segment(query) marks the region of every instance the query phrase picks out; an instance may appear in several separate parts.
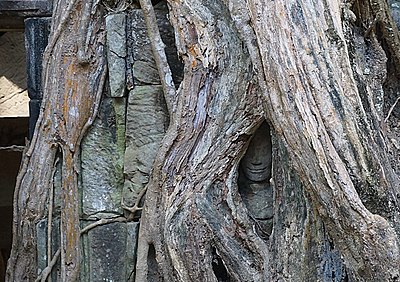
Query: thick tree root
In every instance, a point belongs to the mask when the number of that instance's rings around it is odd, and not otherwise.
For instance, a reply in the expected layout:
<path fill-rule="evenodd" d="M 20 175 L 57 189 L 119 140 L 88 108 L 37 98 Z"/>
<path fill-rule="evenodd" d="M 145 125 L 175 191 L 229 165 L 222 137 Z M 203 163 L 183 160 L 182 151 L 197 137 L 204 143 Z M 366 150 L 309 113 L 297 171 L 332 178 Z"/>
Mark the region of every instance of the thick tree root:
<path fill-rule="evenodd" d="M 176 92 L 174 83 L 172 77 L 172 73 L 167 61 L 165 50 L 164 51 L 165 46 L 162 41 L 160 33 L 158 28 L 155 14 L 154 9 L 150 0 L 139 0 L 143 13 L 147 28 L 148 35 L 151 43 L 153 54 L 159 74 L 161 82 L 163 87 L 165 99 L 170 117 L 173 110 L 174 101 L 176 96 Z"/>

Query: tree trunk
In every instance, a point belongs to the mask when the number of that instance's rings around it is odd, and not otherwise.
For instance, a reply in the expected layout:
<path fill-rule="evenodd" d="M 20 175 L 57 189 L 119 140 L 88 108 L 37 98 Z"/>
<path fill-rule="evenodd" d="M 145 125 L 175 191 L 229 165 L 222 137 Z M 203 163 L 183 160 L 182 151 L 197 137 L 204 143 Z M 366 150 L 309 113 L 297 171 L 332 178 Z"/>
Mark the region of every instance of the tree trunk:
<path fill-rule="evenodd" d="M 237 31 L 229 16 L 229 10 L 221 3 L 213 2 L 208 5 L 195 2 L 190 5 L 181 2 L 171 3 L 171 20 L 178 33 L 178 52 L 182 53 L 185 65 L 185 74 L 173 104 L 176 105 L 171 117 L 171 124 L 164 139 L 164 143 L 153 167 L 153 172 L 148 187 L 139 236 L 137 273 L 136 281 L 156 281 L 160 280 L 171 281 L 215 281 L 212 266 L 213 254 L 222 258 L 230 275 L 240 281 L 262 281 L 264 276 L 261 271 L 265 262 L 266 244 L 254 234 L 244 207 L 240 202 L 236 181 L 238 164 L 251 134 L 262 120 L 262 112 L 258 98 L 259 90 L 248 52 L 244 47 Z"/>
<path fill-rule="evenodd" d="M 248 1 L 248 7 L 236 0 L 227 3 L 194 1 L 187 2 L 173 1 L 171 5 L 171 19 L 179 39 L 179 45 L 185 64 L 185 76 L 175 102 L 179 107 L 173 115 L 173 123 L 167 133 L 165 146 L 158 157 L 149 186 L 139 237 L 139 256 L 137 281 L 237 281 L 296 280 L 344 279 L 370 281 L 394 281 L 399 279 L 398 219 L 398 172 L 393 170 L 387 150 L 381 146 L 389 141 L 382 131 L 383 112 L 377 111 L 383 105 L 378 96 L 385 95 L 383 88 L 386 56 L 378 40 L 385 41 L 386 35 L 379 32 L 368 34 L 353 21 L 358 17 L 359 24 L 377 17 L 375 13 L 365 14 L 369 7 L 363 7 L 354 14 L 355 7 L 333 1 L 320 2 Z M 240 111 L 236 111 L 238 99 L 258 101 L 245 88 L 247 79 L 241 78 L 240 69 L 248 76 L 257 74 L 259 88 L 254 94 L 261 98 L 266 117 L 275 130 L 273 167 L 274 211 L 274 231 L 268 241 L 262 240 L 253 231 L 251 217 L 247 216 L 237 186 L 238 163 L 248 143 L 247 134 L 253 133 L 259 118 L 248 113 L 247 103 L 240 102 Z M 366 2 L 361 5 L 380 5 L 381 13 L 390 19 L 378 18 L 380 29 L 393 28 L 395 37 L 399 35 L 384 2 Z M 362 38 L 365 53 L 372 53 L 367 65 L 358 58 L 364 55 L 357 45 Z M 395 46 L 386 50 L 395 63 L 398 54 Z M 363 76 L 359 69 L 368 67 L 374 70 L 370 77 Z M 205 81 L 200 83 L 192 80 L 201 69 Z M 216 270 L 212 260 L 222 261 L 224 270 Z M 221 106 L 229 100 L 229 114 Z M 205 120 L 198 129 L 198 119 L 201 115 Z M 252 65 L 243 64 L 242 58 L 252 61 Z M 223 125 L 214 115 L 224 116 Z M 151 269 L 158 265 L 158 274 Z"/>
<path fill-rule="evenodd" d="M 387 3 L 382 0 L 358 0 L 347 3 L 331 0 L 320 1 L 198 0 L 168 1 L 178 52 L 184 63 L 184 78 L 175 94 L 157 32 L 149 28 L 158 67 L 170 116 L 170 124 L 153 164 L 141 216 L 134 281 L 399 281 L 400 192 L 398 159 L 400 151 L 397 121 L 400 112 L 395 108 L 398 101 L 400 49 L 400 35 Z M 44 104 L 34 137 L 21 167 L 15 197 L 13 250 L 8 265 L 8 281 L 36 280 L 37 223 L 41 221 L 52 222 L 53 213 L 60 217 L 61 249 L 61 281 L 78 281 L 81 241 L 78 181 L 80 144 L 84 134 L 95 118 L 102 93 L 105 74 L 103 10 L 97 1 L 82 2 L 78 0 L 67 3 L 59 0 L 55 5 L 50 41 L 45 58 Z M 61 214 L 53 211 L 53 180 L 58 158 L 62 164 Z M 133 208 L 122 207 L 134 213 L 139 211 L 140 196 Z M 110 11 L 121 4 L 103 3 Z M 134 214 L 117 220 L 137 220 Z M 56 250 L 49 248 L 50 253 L 57 259 Z M 130 11 L 136 2 L 124 7 Z M 146 23 L 152 25 L 151 16 Z M 144 14 L 151 15 L 151 9 Z"/>
<path fill-rule="evenodd" d="M 52 216 L 54 202 L 50 201 L 49 195 L 53 193 L 53 177 L 57 158 L 62 159 L 62 186 L 61 197 L 62 205 L 61 214 L 55 214 L 61 221 L 60 229 L 61 243 L 61 281 L 77 281 L 79 272 L 80 241 L 78 180 L 80 143 L 83 135 L 94 119 L 103 89 L 106 68 L 104 56 L 104 30 L 101 10 L 94 1 L 56 1 L 55 6 L 51 34 L 44 58 L 44 94 L 41 112 L 37 123 L 34 137 L 24 158 L 22 167 L 17 179 L 14 207 L 13 247 L 11 257 L 8 263 L 7 281 L 34 281 L 37 276 L 37 243 L 36 224 L 48 215 L 49 221 Z M 57 252 L 53 249 L 52 254 Z"/>
<path fill-rule="evenodd" d="M 387 152 L 380 147 L 382 143 L 387 143 L 384 136 L 380 134 L 381 125 L 377 122 L 383 118 L 372 110 L 375 105 L 371 104 L 379 89 L 367 88 L 365 93 L 360 93 L 353 72 L 357 73 L 357 69 L 351 66 L 363 65 L 350 57 L 358 54 L 351 54 L 345 41 L 353 39 L 347 29 L 349 22 L 341 21 L 342 13 L 350 13 L 345 6 L 342 10 L 338 3 L 305 3 L 299 6 L 295 3 L 277 2 L 269 4 L 255 1 L 251 5 L 252 15 L 259 14 L 263 20 L 254 18 L 256 32 L 262 56 L 264 72 L 270 93 L 266 98 L 265 104 L 270 116 L 271 123 L 284 140 L 294 166 L 313 204 L 321 217 L 334 244 L 340 251 L 350 272 L 364 280 L 392 280 L 399 279 L 399 259 L 398 238 L 393 226 L 398 225 L 398 206 L 396 195 L 399 191 L 398 178 L 388 160 Z M 377 45 L 376 38 L 371 34 L 370 42 L 376 53 L 370 59 L 371 68 L 380 68 L 381 75 L 380 82 L 384 82 L 382 63 L 385 59 L 383 51 Z M 388 206 L 377 204 L 377 199 Z M 365 196 L 363 203 L 360 196 Z"/>

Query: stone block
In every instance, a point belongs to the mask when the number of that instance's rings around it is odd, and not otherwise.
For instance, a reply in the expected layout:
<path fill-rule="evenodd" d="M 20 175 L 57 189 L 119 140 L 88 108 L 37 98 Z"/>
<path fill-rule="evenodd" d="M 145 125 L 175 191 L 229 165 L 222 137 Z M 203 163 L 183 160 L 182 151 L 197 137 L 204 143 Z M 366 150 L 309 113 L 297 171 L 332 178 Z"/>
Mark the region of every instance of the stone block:
<path fill-rule="evenodd" d="M 94 123 L 83 140 L 81 152 L 81 181 L 80 185 L 82 192 L 82 212 L 84 216 L 89 216 L 101 213 L 117 213 L 122 214 L 121 204 L 120 204 L 123 180 L 122 156 L 118 152 L 122 150 L 118 148 L 118 133 L 116 123 L 117 116 L 113 104 L 113 98 L 104 98 L 101 104 L 98 115 Z"/>
<path fill-rule="evenodd" d="M 137 257 L 137 244 L 139 228 L 139 223 L 137 222 L 128 222 L 127 225 L 127 237 L 126 246 L 127 250 L 126 257 L 126 281 L 130 282 L 134 282 L 135 272 L 136 263 Z"/>
<path fill-rule="evenodd" d="M 133 76 L 135 85 L 160 84 L 159 79 L 154 79 L 154 74 L 158 74 L 151 47 L 149 38 L 147 34 L 147 30 L 142 11 L 138 9 L 133 11 L 129 14 L 128 23 L 129 38 L 131 41 L 130 51 L 133 58 Z M 175 43 L 174 31 L 167 18 L 168 10 L 166 9 L 157 9 L 155 11 L 160 32 L 161 37 L 165 45 L 165 50 L 168 62 L 170 66 L 175 84 L 177 85 L 181 82 L 183 75 L 183 63 L 179 60 Z M 146 79 L 145 74 L 151 74 L 151 79 Z M 138 63 L 141 66 L 134 66 Z"/>
<path fill-rule="evenodd" d="M 126 60 L 125 62 L 126 54 L 126 16 L 123 12 L 118 14 L 111 14 L 106 17 L 107 41 L 107 56 L 109 76 L 110 94 L 111 97 L 122 97 L 125 95 L 126 83 L 126 76 L 125 72 L 126 68 Z"/>
<path fill-rule="evenodd" d="M 41 103 L 41 100 L 30 100 L 29 103 L 29 132 L 28 136 L 29 140 L 33 140 L 32 139 L 37 121 L 39 116 Z"/>
<path fill-rule="evenodd" d="M 89 266 L 89 273 L 86 274 L 90 281 L 127 281 L 126 276 L 127 270 L 126 272 L 127 234 L 127 223 L 113 223 L 97 227 L 88 232 Z"/>
<path fill-rule="evenodd" d="M 43 58 L 43 54 L 48 42 L 48 38 L 50 30 L 50 26 L 51 18 L 47 17 L 48 18 L 29 18 L 25 19 L 25 42 L 26 46 L 27 82 L 28 94 L 31 99 L 37 99 L 41 100 L 43 95 L 42 80 L 42 71 L 43 69 L 42 64 Z"/>
<path fill-rule="evenodd" d="M 139 61 L 135 61 L 133 68 L 134 77 L 137 84 L 146 85 L 150 84 L 157 85 L 161 84 L 161 82 L 158 71 L 154 64 L 150 63 L 151 62 Z"/>
<path fill-rule="evenodd" d="M 166 131 L 169 121 L 163 94 L 162 88 L 159 84 L 158 86 L 137 86 L 130 92 L 127 110 L 126 147 L 124 164 L 125 182 L 123 193 L 124 204 L 131 206 L 135 203 L 138 194 L 145 186 L 148 182 L 150 172 L 156 155 Z"/>

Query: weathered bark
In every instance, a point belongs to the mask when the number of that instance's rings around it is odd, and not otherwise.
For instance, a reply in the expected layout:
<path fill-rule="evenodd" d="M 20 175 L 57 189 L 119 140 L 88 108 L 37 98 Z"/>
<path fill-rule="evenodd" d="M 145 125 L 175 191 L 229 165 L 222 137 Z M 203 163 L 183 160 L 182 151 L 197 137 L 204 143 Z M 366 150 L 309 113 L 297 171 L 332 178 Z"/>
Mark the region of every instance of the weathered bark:
<path fill-rule="evenodd" d="M 259 14 L 253 20 L 262 56 L 264 71 L 270 92 L 266 100 L 266 106 L 269 110 L 270 119 L 277 131 L 284 139 L 293 163 L 315 206 L 323 220 L 334 243 L 342 253 L 346 264 L 356 277 L 367 280 L 387 280 L 398 279 L 400 259 L 397 236 L 389 221 L 398 222 L 398 205 L 394 196 L 398 188 L 398 180 L 379 145 L 385 139 L 379 134 L 373 133 L 380 130 L 367 119 L 352 71 L 350 58 L 341 20 L 341 11 L 339 3 L 322 2 L 317 4 L 305 2 L 303 4 L 282 2 L 267 3 L 255 1 L 251 5 L 252 15 Z M 373 214 L 362 202 L 356 190 L 378 194 L 384 202 L 395 206 L 394 211 L 389 214 Z M 375 95 L 370 92 L 368 96 Z"/>
<path fill-rule="evenodd" d="M 79 217 L 79 202 L 77 184 L 77 175 L 79 171 L 79 146 L 84 133 L 94 119 L 103 88 L 105 73 L 103 22 L 101 10 L 96 2 L 74 1 L 56 1 L 50 39 L 44 60 L 44 93 L 42 109 L 36 128 L 34 137 L 24 158 L 23 165 L 19 174 L 15 193 L 14 212 L 13 247 L 11 257 L 8 264 L 7 281 L 34 281 L 37 276 L 36 249 L 36 225 L 52 208 L 53 203 L 49 201 L 49 191 L 53 189 L 52 178 L 57 152 L 62 154 L 62 213 L 53 215 L 61 218 L 61 276 L 62 281 L 76 281 L 79 273 L 79 258 L 80 254 L 79 241 L 80 234 Z"/>
<path fill-rule="evenodd" d="M 378 105 L 376 96 L 382 88 L 384 77 L 379 80 L 358 76 L 357 70 L 364 66 L 349 52 L 357 38 L 348 30 L 357 28 L 350 20 L 354 15 L 349 4 L 342 6 L 336 1 L 321 2 L 249 1 L 247 6 L 233 1 L 223 4 L 216 0 L 206 3 L 195 1 L 186 2 L 172 1 L 171 6 L 171 18 L 179 39 L 179 49 L 185 62 L 185 76 L 175 103 L 184 107 L 184 115 L 178 111 L 165 139 L 165 146 L 160 154 L 151 179 L 140 231 L 138 273 L 137 280 L 210 281 L 250 281 L 284 279 L 294 279 L 293 273 L 304 275 L 304 279 L 322 279 L 326 273 L 305 274 L 306 270 L 325 256 L 331 256 L 340 266 L 339 252 L 345 264 L 334 271 L 342 273 L 338 279 L 373 281 L 379 280 L 390 281 L 398 280 L 400 260 L 398 234 L 399 206 L 396 198 L 399 191 L 398 176 L 391 166 L 386 150 L 381 146 L 387 142 L 381 131 L 381 117 L 375 109 Z M 201 129 L 196 128 L 197 120 L 193 117 L 201 115 L 200 102 L 206 107 L 206 116 L 211 116 L 219 111 L 215 106 L 227 99 L 231 101 L 231 111 L 224 121 L 240 135 L 249 132 L 242 122 L 251 117 L 246 112 L 246 104 L 242 107 L 243 111 L 235 112 L 235 97 L 242 97 L 245 79 L 234 85 L 235 78 L 244 68 L 235 46 L 246 46 L 242 56 L 248 52 L 259 79 L 257 83 L 262 89 L 265 112 L 277 135 L 277 145 L 288 152 L 289 158 L 281 158 L 282 152 L 276 152 L 275 166 L 288 171 L 289 167 L 280 165 L 277 160 L 289 162 L 304 187 L 297 191 L 305 196 L 291 199 L 301 203 L 293 214 L 277 211 L 274 221 L 275 234 L 271 238 L 270 250 L 274 259 L 268 262 L 268 253 L 246 228 L 252 225 L 247 217 L 242 218 L 245 211 L 237 194 L 236 179 L 237 163 L 247 142 L 239 143 L 228 134 L 212 135 L 216 131 L 224 132 L 224 127 L 212 118 L 206 119 Z M 283 226 L 286 220 L 306 220 L 297 229 L 300 240 L 294 253 L 305 254 L 298 250 L 313 242 L 321 245 L 333 244 L 333 248 L 315 252 L 314 260 L 310 257 L 308 262 L 291 262 L 282 268 L 275 262 L 290 258 L 291 248 L 284 248 L 291 242 L 279 240 L 279 227 L 292 235 L 297 230 Z M 273 175 L 273 181 L 284 185 L 275 185 L 275 203 L 278 207 L 282 201 L 291 201 L 286 191 L 291 181 L 281 175 Z M 218 273 L 212 273 L 211 261 L 215 253 L 221 257 L 229 278 L 218 277 Z M 382 68 L 385 56 L 379 47 L 369 63 Z M 205 78 L 204 87 L 195 87 L 193 79 L 202 67 Z M 380 5 L 382 13 L 388 18 L 388 6 L 376 1 L 370 5 Z M 147 267 L 154 264 L 154 259 L 158 262 L 159 278 Z M 206 167 L 202 162 L 218 159 L 219 166 Z M 225 143 L 237 145 L 235 152 L 226 153 Z M 392 23 L 382 27 L 394 29 L 394 43 L 399 33 Z M 206 90 L 218 92 L 204 101 L 203 95 Z M 396 62 L 395 45 L 387 49 Z M 236 58 L 234 74 L 230 66 L 230 58 Z M 232 79 L 228 86 L 224 79 L 226 72 Z M 360 84 L 367 85 L 365 92 L 360 94 Z M 372 20 L 378 11 L 373 9 L 369 16 Z M 248 248 L 249 237 L 255 246 Z M 241 257 L 242 263 L 238 265 L 237 256 Z M 303 210 L 307 216 L 298 215 Z"/>
<path fill-rule="evenodd" d="M 231 21 L 227 8 L 221 3 L 211 1 L 207 5 L 196 2 L 189 4 L 178 1 L 171 4 L 171 20 L 178 33 L 178 50 L 183 56 L 185 67 L 185 75 L 174 101 L 176 107 L 171 118 L 172 122 L 167 132 L 163 145 L 153 168 L 153 173 L 149 183 L 139 237 L 136 281 L 216 281 L 212 266 L 213 254 L 220 257 L 228 269 L 229 275 L 238 281 L 259 281 L 266 280 L 261 270 L 266 259 L 266 244 L 254 234 L 243 205 L 239 201 L 236 174 L 238 164 L 250 135 L 261 121 L 262 113 L 257 97 L 258 89 L 248 52 L 243 46 L 236 28 Z"/>
<path fill-rule="evenodd" d="M 384 1 L 358 1 L 347 3 L 331 0 L 321 1 L 199 0 L 169 1 L 170 18 L 175 30 L 178 51 L 185 64 L 183 80 L 175 94 L 163 52 L 158 53 L 157 62 L 170 112 L 170 124 L 153 166 L 140 223 L 135 281 L 399 281 L 400 243 L 399 180 L 398 152 L 390 152 L 387 131 L 392 130 L 388 110 L 393 104 L 398 86 L 399 33 Z M 36 276 L 36 223 L 50 212 L 49 192 L 52 188 L 52 170 L 60 150 L 62 157 L 62 208 L 60 218 L 62 281 L 78 280 L 80 238 L 77 182 L 79 150 L 82 135 L 94 119 L 102 91 L 105 68 L 103 56 L 103 29 L 102 14 L 95 1 L 83 2 L 76 0 L 67 4 L 62 1 L 55 4 L 52 34 L 46 56 L 44 108 L 36 129 L 36 134 L 22 166 L 15 198 L 13 253 L 8 266 L 8 281 L 33 280 Z M 269 189 L 273 189 L 273 234 L 260 234 L 257 220 L 249 211 L 238 187 L 239 164 L 255 131 L 265 119 L 272 128 L 272 176 Z M 153 29 L 153 50 L 159 52 L 162 44 Z M 138 210 L 140 197 L 131 201 L 133 213 Z M 398 138 L 398 132 L 390 132 L 391 138 Z M 147 27 L 155 28 L 150 17 Z"/>

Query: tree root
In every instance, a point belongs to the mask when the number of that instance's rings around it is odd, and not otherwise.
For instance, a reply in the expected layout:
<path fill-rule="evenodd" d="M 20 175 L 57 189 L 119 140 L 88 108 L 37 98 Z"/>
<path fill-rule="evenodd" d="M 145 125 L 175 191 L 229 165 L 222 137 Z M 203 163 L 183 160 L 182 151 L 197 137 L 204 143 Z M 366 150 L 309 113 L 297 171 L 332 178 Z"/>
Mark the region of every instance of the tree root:
<path fill-rule="evenodd" d="M 166 54 L 164 49 L 165 45 L 162 40 L 159 31 L 155 14 L 154 9 L 152 5 L 151 0 L 139 0 L 144 16 L 151 45 L 154 57 L 159 74 L 160 78 L 163 88 L 165 99 L 170 117 L 172 118 L 173 107 L 173 103 L 176 96 L 176 92 L 174 83 L 172 77 L 172 73 L 170 68 L 168 64 Z"/>
<path fill-rule="evenodd" d="M 389 110 L 387 115 L 385 119 L 384 120 L 385 124 L 387 122 L 395 107 L 400 99 L 400 96 L 399 96 Z"/>
<path fill-rule="evenodd" d="M 139 207 L 141 201 L 147 190 L 147 186 L 141 190 L 135 203 L 134 206 L 130 207 L 126 205 L 123 201 L 123 199 L 121 200 L 121 204 L 122 208 L 130 212 L 132 217 L 137 211 L 141 211 L 143 208 L 144 207 Z"/>
<path fill-rule="evenodd" d="M 124 217 L 116 217 L 118 218 L 113 218 L 107 219 L 103 218 L 88 225 L 80 231 L 80 234 L 81 236 L 92 229 L 98 226 L 104 225 L 117 222 L 125 222 L 128 220 Z"/>
<path fill-rule="evenodd" d="M 48 277 L 51 273 L 54 266 L 57 262 L 59 257 L 60 257 L 61 251 L 61 249 L 59 248 L 56 253 L 55 253 L 48 266 L 45 268 L 43 270 L 39 276 L 35 281 L 35 282 L 42 281 L 40 282 L 45 282 Z"/>
<path fill-rule="evenodd" d="M 18 152 L 23 152 L 25 150 L 25 146 L 11 145 L 12 146 L 0 147 L 0 151 Z"/>

